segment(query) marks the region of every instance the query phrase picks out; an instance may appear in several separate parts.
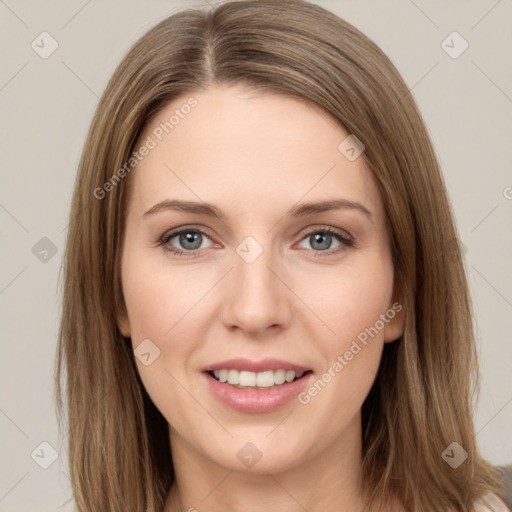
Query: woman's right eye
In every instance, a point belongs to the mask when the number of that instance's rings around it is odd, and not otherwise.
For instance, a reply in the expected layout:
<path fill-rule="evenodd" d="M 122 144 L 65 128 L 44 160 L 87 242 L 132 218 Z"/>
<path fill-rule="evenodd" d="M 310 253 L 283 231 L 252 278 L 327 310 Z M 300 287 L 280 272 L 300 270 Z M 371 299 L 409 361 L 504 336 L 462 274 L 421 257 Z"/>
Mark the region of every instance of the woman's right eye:
<path fill-rule="evenodd" d="M 161 238 L 160 243 L 164 249 L 174 254 L 186 257 L 193 257 L 198 255 L 204 247 L 201 247 L 205 238 L 209 240 L 211 239 L 202 231 L 197 229 L 181 228 L 167 233 Z"/>

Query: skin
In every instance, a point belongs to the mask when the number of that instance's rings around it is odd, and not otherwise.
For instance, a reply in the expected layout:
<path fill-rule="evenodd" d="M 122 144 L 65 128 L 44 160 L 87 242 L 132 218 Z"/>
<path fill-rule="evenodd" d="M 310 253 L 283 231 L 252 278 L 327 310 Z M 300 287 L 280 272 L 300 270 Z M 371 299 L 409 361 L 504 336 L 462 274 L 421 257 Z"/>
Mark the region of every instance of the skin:
<path fill-rule="evenodd" d="M 165 512 L 187 510 L 230 511 L 356 511 L 364 509 L 360 486 L 361 450 L 361 406 L 373 383 L 384 344 L 395 340 L 403 333 L 403 308 L 306 406 L 294 400 L 270 413 L 241 413 L 227 407 L 211 393 L 200 370 L 207 365 L 240 356 L 256 360 L 274 356 L 313 369 L 313 383 L 347 351 L 358 334 L 375 323 L 398 300 L 385 213 L 377 187 L 362 157 L 350 162 L 337 148 L 349 134 L 319 109 L 292 98 L 230 86 L 217 86 L 178 98 L 155 115 L 140 138 L 139 144 L 193 95 L 199 103 L 133 170 L 122 258 L 122 281 L 127 313 L 119 316 L 118 325 L 125 336 L 131 336 L 134 349 L 147 338 L 159 348 L 160 355 L 148 367 L 135 360 L 145 388 L 168 422 L 173 461 L 177 477 L 166 499 Z M 162 236 L 174 228 L 190 226 L 205 232 L 197 257 L 175 256 L 158 243 Z M 298 203 L 340 198 L 359 202 L 371 212 L 371 219 L 358 209 L 343 208 L 291 219 L 287 212 Z M 157 203 L 171 198 L 212 203 L 225 213 L 224 219 L 170 209 L 143 215 Z M 248 264 L 235 249 L 249 235 L 264 249 L 259 258 Z M 333 238 L 315 243 L 314 235 L 328 226 L 355 239 L 352 248 Z M 263 454 L 257 463 L 248 469 L 236 454 L 249 441 Z M 175 235 L 166 246 L 190 252 L 195 246 Z"/>

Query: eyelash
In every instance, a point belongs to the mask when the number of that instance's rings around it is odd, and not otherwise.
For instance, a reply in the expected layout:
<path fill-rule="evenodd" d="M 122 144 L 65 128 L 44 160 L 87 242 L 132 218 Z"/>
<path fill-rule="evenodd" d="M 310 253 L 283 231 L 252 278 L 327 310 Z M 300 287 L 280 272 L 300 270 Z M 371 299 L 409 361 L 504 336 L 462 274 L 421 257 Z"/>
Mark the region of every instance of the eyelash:
<path fill-rule="evenodd" d="M 183 233 L 191 233 L 200 234 L 205 237 L 210 238 L 205 232 L 200 229 L 192 227 L 185 227 L 164 234 L 158 242 L 158 246 L 162 246 L 164 250 L 181 257 L 188 258 L 197 257 L 201 255 L 201 250 L 197 249 L 188 251 L 184 251 L 168 245 L 171 239 Z M 314 256 L 332 256 L 349 247 L 353 247 L 355 244 L 355 239 L 344 235 L 330 227 L 320 227 L 306 233 L 300 241 L 307 239 L 311 235 L 319 233 L 331 235 L 342 244 L 337 249 L 320 251 L 312 249 L 316 254 Z"/>

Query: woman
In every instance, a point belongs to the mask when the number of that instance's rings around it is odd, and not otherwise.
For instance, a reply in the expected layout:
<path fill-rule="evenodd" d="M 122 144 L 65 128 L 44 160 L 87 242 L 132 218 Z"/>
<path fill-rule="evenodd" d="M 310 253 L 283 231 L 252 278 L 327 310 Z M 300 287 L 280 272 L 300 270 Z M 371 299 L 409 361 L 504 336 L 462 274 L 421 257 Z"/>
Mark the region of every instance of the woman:
<path fill-rule="evenodd" d="M 78 511 L 275 510 L 432 511 L 507 510 L 499 499 L 501 474 L 479 456 L 471 417 L 476 364 L 469 295 L 452 216 L 435 154 L 417 107 L 394 66 L 381 50 L 357 29 L 322 8 L 300 1 L 281 0 L 270 3 L 251 0 L 225 3 L 210 11 L 188 10 L 167 18 L 142 37 L 118 66 L 101 99 L 86 142 L 75 187 L 65 261 L 65 285 L 56 381 L 59 407 L 63 410 L 61 379 L 66 375 L 70 470 Z"/>

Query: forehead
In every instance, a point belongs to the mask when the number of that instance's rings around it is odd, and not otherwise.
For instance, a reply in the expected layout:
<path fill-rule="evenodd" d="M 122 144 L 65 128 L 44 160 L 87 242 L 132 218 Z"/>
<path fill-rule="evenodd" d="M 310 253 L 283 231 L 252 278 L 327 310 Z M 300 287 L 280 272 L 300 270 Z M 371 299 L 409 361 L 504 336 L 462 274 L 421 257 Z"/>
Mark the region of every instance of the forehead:
<path fill-rule="evenodd" d="M 152 203 L 170 196 L 193 200 L 202 200 L 216 204 L 274 210 L 292 205 L 302 199 L 313 200 L 343 197 L 371 204 L 373 211 L 382 209 L 377 188 L 363 158 L 359 157 L 352 161 L 338 147 L 350 134 L 321 109 L 294 98 L 237 87 L 219 86 L 201 92 L 186 94 L 174 100 L 152 117 L 136 145 L 135 150 L 145 144 L 152 147 L 138 164 L 133 176 L 134 202 L 140 208 L 151 207 Z"/>

